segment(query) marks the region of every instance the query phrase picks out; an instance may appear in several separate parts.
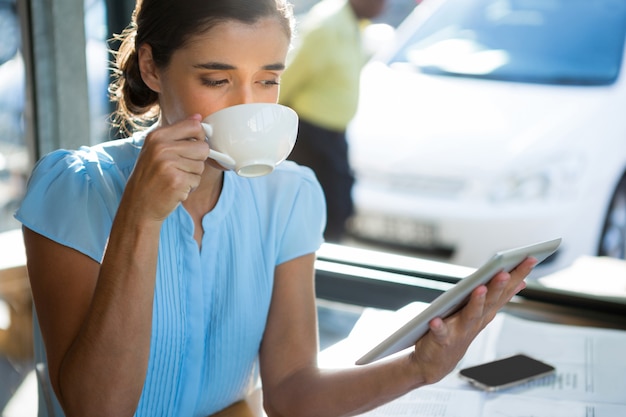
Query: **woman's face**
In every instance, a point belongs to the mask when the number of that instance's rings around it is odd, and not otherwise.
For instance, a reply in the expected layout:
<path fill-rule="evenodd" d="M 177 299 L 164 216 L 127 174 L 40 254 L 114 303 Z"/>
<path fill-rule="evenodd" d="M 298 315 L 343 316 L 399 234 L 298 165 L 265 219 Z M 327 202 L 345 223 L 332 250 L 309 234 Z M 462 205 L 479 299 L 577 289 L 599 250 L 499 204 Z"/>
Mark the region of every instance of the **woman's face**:
<path fill-rule="evenodd" d="M 279 82 L 284 66 L 290 40 L 278 21 L 272 18 L 265 18 L 252 25 L 233 20 L 218 24 L 206 32 L 192 38 L 185 46 L 174 53 L 168 66 L 162 69 L 156 69 L 154 82 L 147 85 L 159 93 L 159 102 L 161 109 L 161 124 L 170 124 L 188 117 L 193 114 L 199 114 L 205 117 L 220 109 L 238 104 L 257 102 L 276 102 L 278 98 Z"/>

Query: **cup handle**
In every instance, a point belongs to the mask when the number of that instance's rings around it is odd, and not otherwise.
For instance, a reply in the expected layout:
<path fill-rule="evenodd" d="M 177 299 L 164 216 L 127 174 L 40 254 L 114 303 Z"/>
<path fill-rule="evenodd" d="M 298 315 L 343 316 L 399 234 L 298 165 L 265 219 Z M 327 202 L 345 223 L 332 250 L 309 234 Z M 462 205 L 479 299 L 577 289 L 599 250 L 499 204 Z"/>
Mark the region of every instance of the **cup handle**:
<path fill-rule="evenodd" d="M 231 170 L 235 169 L 235 161 L 230 156 L 220 152 L 210 149 L 208 157 L 216 161 L 226 168 Z M 202 122 L 202 126 L 204 130 L 206 135 L 206 140 L 208 144 L 208 139 L 213 133 L 213 129 L 211 125 Z"/>

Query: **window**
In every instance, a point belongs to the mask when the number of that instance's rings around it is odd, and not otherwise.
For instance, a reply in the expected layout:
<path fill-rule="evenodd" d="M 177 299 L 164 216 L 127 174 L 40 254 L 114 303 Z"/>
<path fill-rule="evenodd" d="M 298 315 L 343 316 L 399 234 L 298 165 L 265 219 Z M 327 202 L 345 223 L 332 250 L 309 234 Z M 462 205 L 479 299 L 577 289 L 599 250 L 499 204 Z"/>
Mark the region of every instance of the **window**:
<path fill-rule="evenodd" d="M 28 172 L 30 168 L 24 137 L 24 129 L 23 110 L 25 102 L 24 85 L 24 65 L 22 57 L 20 23 L 17 12 L 17 7 L 14 0 L 0 0 L 0 7 L 0 60 L 0 231 L 5 231 L 17 227 L 17 223 L 12 219 L 12 214 L 20 202 Z"/>
<path fill-rule="evenodd" d="M 37 136 L 33 114 L 37 111 L 34 99 L 27 98 L 26 59 L 24 49 L 27 44 L 22 38 L 22 27 L 21 10 L 31 7 L 26 1 L 18 3 L 17 0 L 0 0 L 0 37 L 3 41 L 0 45 L 0 232 L 18 228 L 19 224 L 13 218 L 13 213 L 19 205 L 24 192 L 28 175 L 35 159 L 56 146 L 39 142 L 33 138 L 29 147 L 29 135 Z M 84 0 L 85 54 L 88 100 L 89 136 L 81 139 L 85 144 L 94 144 L 109 138 L 108 115 L 111 111 L 107 94 L 109 78 L 107 41 L 108 37 L 106 5 L 104 0 Z M 46 102 L 50 91 L 43 89 L 34 94 L 40 102 Z M 70 45 L 76 40 L 65 38 Z M 43 12 L 38 18 L 45 19 Z M 45 124 L 45 120 L 41 120 L 38 124 Z"/>
<path fill-rule="evenodd" d="M 468 268 L 443 262 L 430 261 L 420 255 L 402 256 L 391 247 L 385 247 L 384 253 L 348 249 L 329 244 L 322 251 L 318 265 L 318 279 L 320 294 L 325 298 L 348 303 L 396 308 L 411 299 L 430 300 L 470 271 Z M 32 126 L 38 123 L 40 130 L 43 119 L 34 120 L 25 117 L 29 101 L 26 97 L 25 65 L 21 50 L 28 43 L 21 42 L 16 0 L 0 0 L 0 17 L 4 40 L 0 54 L 0 182 L 0 226 L 3 230 L 18 227 L 10 215 L 18 204 L 33 161 L 48 150 L 60 147 L 71 147 L 85 144 L 84 136 L 68 134 L 61 138 L 68 142 L 54 142 Z M 122 22 L 113 31 L 118 33 L 127 22 L 134 3 L 129 1 L 84 0 L 85 39 L 85 83 L 72 89 L 72 98 L 88 103 L 89 112 L 88 117 L 89 142 L 93 144 L 108 139 L 107 115 L 110 111 L 106 95 L 108 81 L 107 40 L 111 35 L 111 21 Z M 525 292 L 526 298 L 571 305 L 583 305 L 590 308 L 623 313 L 626 305 L 626 298 L 609 294 L 591 295 L 587 292 L 569 292 L 555 286 L 548 286 L 536 281 Z M 52 108 L 58 97 L 38 95 L 37 109 Z M 59 118 L 73 119 L 76 115 L 72 109 L 59 109 Z M 57 7 L 71 7 L 71 3 L 82 0 L 55 1 Z M 28 140 L 29 128 L 35 131 L 32 145 Z M 22 5 L 33 4 L 38 0 L 18 0 Z M 40 81 L 43 76 L 34 71 L 35 80 Z M 37 65 L 52 65 L 37 61 Z M 77 139 L 77 145 L 70 142 Z M 358 242 L 350 243 L 359 247 Z M 555 0 L 549 4 L 559 3 Z"/>

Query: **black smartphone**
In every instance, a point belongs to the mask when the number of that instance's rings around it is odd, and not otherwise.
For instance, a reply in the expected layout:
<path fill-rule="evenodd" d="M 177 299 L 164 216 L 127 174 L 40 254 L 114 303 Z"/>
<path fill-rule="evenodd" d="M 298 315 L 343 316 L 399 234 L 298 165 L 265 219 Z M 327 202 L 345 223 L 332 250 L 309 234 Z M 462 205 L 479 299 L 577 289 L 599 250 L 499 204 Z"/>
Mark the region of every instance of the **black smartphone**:
<path fill-rule="evenodd" d="M 463 369 L 458 373 L 462 378 L 468 381 L 473 385 L 487 391 L 494 391 L 507 388 L 527 382 L 531 380 L 547 376 L 554 374 L 556 370 L 553 366 L 523 354 L 519 354 L 505 358 Z"/>

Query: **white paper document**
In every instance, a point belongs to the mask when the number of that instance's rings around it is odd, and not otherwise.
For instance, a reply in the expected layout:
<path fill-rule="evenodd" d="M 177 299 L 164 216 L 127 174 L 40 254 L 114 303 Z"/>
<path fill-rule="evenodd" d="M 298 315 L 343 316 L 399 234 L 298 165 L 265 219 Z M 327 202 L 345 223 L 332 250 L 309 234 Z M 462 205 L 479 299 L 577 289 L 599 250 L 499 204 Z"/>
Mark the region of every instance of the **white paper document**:
<path fill-rule="evenodd" d="M 500 312 L 494 320 L 475 340 L 456 369 L 439 383 L 417 389 L 394 401 L 362 415 L 369 417 L 419 416 L 424 417 L 626 417 L 626 331 L 544 323 L 526 320 Z M 414 303 L 396 312 L 367 309 L 355 326 L 349 338 L 321 353 L 320 364 L 329 367 L 350 365 L 365 352 L 426 306 L 424 303 Z M 517 354 L 524 353 L 556 367 L 556 375 L 540 379 L 512 388 L 495 392 L 483 392 L 458 377 L 458 371 L 462 368 Z"/>

